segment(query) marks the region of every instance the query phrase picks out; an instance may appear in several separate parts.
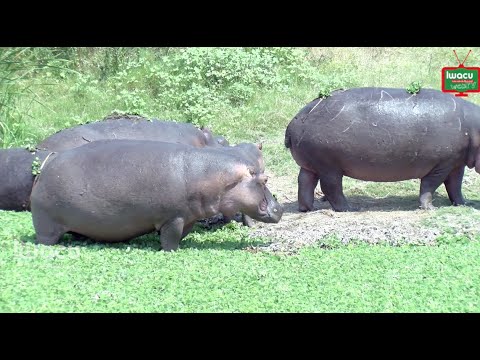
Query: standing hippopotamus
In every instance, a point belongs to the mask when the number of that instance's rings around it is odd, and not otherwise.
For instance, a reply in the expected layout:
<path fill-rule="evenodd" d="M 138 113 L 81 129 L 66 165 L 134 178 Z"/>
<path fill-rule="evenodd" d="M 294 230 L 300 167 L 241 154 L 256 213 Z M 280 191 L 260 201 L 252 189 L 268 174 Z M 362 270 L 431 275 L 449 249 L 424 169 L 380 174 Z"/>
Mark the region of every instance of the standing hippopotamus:
<path fill-rule="evenodd" d="M 122 117 L 108 117 L 101 121 L 85 124 L 62 130 L 50 136 L 37 145 L 38 149 L 54 151 L 62 151 L 80 146 L 93 141 L 109 139 L 155 140 L 176 143 L 187 144 L 198 147 L 211 146 L 221 146 L 229 143 L 221 136 L 214 137 L 208 128 L 197 129 L 193 124 L 170 121 L 150 120 L 136 116 L 124 116 Z"/>
<path fill-rule="evenodd" d="M 119 116 L 114 115 L 102 121 L 81 125 L 60 131 L 46 139 L 36 147 L 43 150 L 36 151 L 42 162 L 49 152 L 58 152 L 77 147 L 92 141 L 103 139 L 127 139 L 150 140 L 181 143 L 199 147 L 210 146 L 215 147 L 228 146 L 228 141 L 222 136 L 213 136 L 208 128 L 199 129 L 191 124 L 170 121 L 148 120 L 142 117 L 125 115 Z M 17 149 L 0 150 L 0 203 L 0 209 L 7 210 L 29 210 L 28 202 L 34 178 L 31 172 L 33 158 L 27 150 L 16 148 Z"/>
<path fill-rule="evenodd" d="M 14 148 L 12 149 L 4 149 L 0 150 L 0 210 L 9 210 L 18 211 L 29 210 L 29 199 L 35 177 L 32 172 L 32 164 L 37 156 L 41 164 L 46 159 L 50 152 L 48 151 L 39 151 L 31 152 L 23 148 Z"/>
<path fill-rule="evenodd" d="M 111 242 L 124 241 L 156 230 L 160 232 L 162 248 L 166 250 L 177 250 L 180 241 L 191 229 L 195 221 L 212 216 L 220 212 L 227 216 L 232 216 L 237 212 L 242 212 L 262 222 L 279 222 L 283 213 L 283 208 L 273 197 L 266 186 L 267 177 L 261 172 L 256 171 L 257 165 L 243 157 L 220 149 L 210 148 L 199 149 L 191 146 L 153 141 L 121 140 L 105 140 L 90 143 L 80 147 L 57 154 L 44 168 L 31 194 L 31 204 L 33 221 L 37 236 L 37 244 L 55 244 L 65 232 L 74 232 L 101 241 Z"/>
<path fill-rule="evenodd" d="M 389 182 L 420 178 L 420 206 L 425 209 L 432 209 L 432 194 L 443 182 L 453 205 L 465 204 L 461 189 L 465 165 L 480 173 L 480 107 L 460 98 L 433 89 L 423 89 L 415 96 L 402 89 L 378 88 L 357 88 L 348 90 L 335 92 L 329 97 L 312 101 L 295 116 L 286 129 L 285 144 L 301 169 L 298 178 L 298 200 L 300 212 L 313 210 L 314 190 L 319 180 L 323 192 L 335 211 L 347 211 L 351 209 L 342 191 L 342 177 L 346 176 L 366 181 Z"/>

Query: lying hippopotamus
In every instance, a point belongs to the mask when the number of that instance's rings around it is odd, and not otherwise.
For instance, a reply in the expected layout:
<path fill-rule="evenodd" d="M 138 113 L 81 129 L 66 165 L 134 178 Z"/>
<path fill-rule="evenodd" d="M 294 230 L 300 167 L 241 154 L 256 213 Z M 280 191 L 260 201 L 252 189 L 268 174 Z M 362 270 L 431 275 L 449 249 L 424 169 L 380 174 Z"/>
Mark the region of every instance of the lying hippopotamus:
<path fill-rule="evenodd" d="M 319 180 L 323 192 L 335 211 L 347 211 L 351 209 L 343 193 L 342 176 L 368 181 L 389 182 L 420 178 L 421 182 L 420 191 L 420 204 L 423 209 L 432 209 L 432 194 L 444 182 L 450 201 L 455 205 L 465 204 L 461 189 L 465 165 L 480 173 L 480 107 L 460 98 L 433 89 L 423 89 L 415 96 L 402 89 L 378 88 L 356 88 L 343 91 L 336 91 L 329 97 L 312 101 L 295 116 L 286 129 L 285 144 L 301 169 L 298 178 L 298 200 L 300 212 L 313 210 L 314 190 Z"/>
<path fill-rule="evenodd" d="M 32 151 L 22 148 L 14 148 L 12 149 L 0 149 L 0 209 L 18 211 L 29 210 L 29 200 L 34 180 L 34 176 L 32 173 L 32 164 L 38 156 L 40 164 L 39 168 L 50 153 L 49 151 Z"/>
<path fill-rule="evenodd" d="M 237 212 L 242 212 L 260 221 L 275 223 L 281 219 L 284 209 L 274 198 L 266 186 L 267 177 L 261 172 L 257 172 L 257 165 L 241 156 L 220 149 L 208 148 L 199 149 L 191 146 L 153 141 L 121 140 L 106 140 L 93 142 L 77 148 L 60 153 L 51 159 L 43 169 L 33 189 L 31 196 L 31 208 L 37 244 L 56 244 L 65 232 L 74 232 L 99 241 L 113 242 L 124 241 L 156 230 L 160 232 L 162 248 L 166 250 L 175 250 L 197 220 L 212 216 L 220 212 L 227 216 L 232 216 Z"/>
<path fill-rule="evenodd" d="M 187 144 L 198 147 L 211 146 L 218 146 L 229 145 L 224 137 L 220 136 L 214 137 L 208 128 L 199 129 L 192 124 L 172 121 L 162 121 L 155 119 L 150 120 L 139 116 L 124 116 L 108 117 L 101 121 L 93 122 L 62 130 L 52 135 L 41 142 L 36 147 L 42 150 L 62 151 L 80 146 L 93 141 L 109 139 L 123 139 L 164 141 L 175 143 Z"/>
<path fill-rule="evenodd" d="M 35 151 L 42 162 L 50 152 L 58 152 L 77 147 L 96 140 L 112 138 L 162 141 L 167 142 L 175 142 L 200 147 L 208 146 L 217 147 L 228 146 L 228 141 L 222 136 L 213 136 L 208 128 L 199 129 L 191 124 L 156 120 L 148 121 L 147 119 L 135 116 L 126 116 L 122 117 L 108 117 L 103 121 L 78 126 L 60 131 L 46 139 L 37 146 L 40 150 Z M 29 209 L 29 199 L 34 179 L 32 172 L 32 163 L 35 158 L 29 151 L 19 148 L 0 150 L 0 172 L 2 181 L 0 181 L 0 209 L 20 211 Z"/>

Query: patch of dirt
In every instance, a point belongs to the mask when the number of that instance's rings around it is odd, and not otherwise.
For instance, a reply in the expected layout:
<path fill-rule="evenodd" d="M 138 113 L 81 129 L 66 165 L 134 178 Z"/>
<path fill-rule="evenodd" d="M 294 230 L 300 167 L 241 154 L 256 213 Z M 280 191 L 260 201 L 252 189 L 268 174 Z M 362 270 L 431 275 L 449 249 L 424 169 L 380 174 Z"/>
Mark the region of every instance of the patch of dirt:
<path fill-rule="evenodd" d="M 341 213 L 333 211 L 329 203 L 319 199 L 323 195 L 317 186 L 314 206 L 316 211 L 305 213 L 298 212 L 297 193 L 297 176 L 277 176 L 267 172 L 269 179 L 268 185 L 270 190 L 284 207 L 284 214 L 281 221 L 277 224 L 268 224 L 256 222 L 251 231 L 250 237 L 266 237 L 270 239 L 271 243 L 258 247 L 258 250 L 273 252 L 294 253 L 303 246 L 316 244 L 322 244 L 322 240 L 331 236 L 335 236 L 344 244 L 354 241 L 363 241 L 371 244 L 380 243 L 387 243 L 392 245 L 411 244 L 433 245 L 436 237 L 440 234 L 440 230 L 426 227 L 421 225 L 421 221 L 430 215 L 427 211 L 418 209 L 418 196 L 397 197 L 393 196 L 378 198 L 363 196 L 350 196 L 346 192 L 347 200 L 360 211 Z"/>

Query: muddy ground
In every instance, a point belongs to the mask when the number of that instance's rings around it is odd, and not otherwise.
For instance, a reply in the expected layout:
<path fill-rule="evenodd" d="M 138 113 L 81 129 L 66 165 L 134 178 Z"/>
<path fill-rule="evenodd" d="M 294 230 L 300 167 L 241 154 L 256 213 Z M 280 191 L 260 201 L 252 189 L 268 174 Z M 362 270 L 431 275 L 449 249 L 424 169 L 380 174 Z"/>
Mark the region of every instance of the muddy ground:
<path fill-rule="evenodd" d="M 328 202 L 321 200 L 322 193 L 317 185 L 314 207 L 315 211 L 304 213 L 298 212 L 297 193 L 297 180 L 295 175 L 276 176 L 269 172 L 269 189 L 286 208 L 282 220 L 277 224 L 267 224 L 256 222 L 251 231 L 251 237 L 266 237 L 270 239 L 264 244 L 251 250 L 269 251 L 287 253 L 295 252 L 303 246 L 325 243 L 325 239 L 334 236 L 343 243 L 348 243 L 352 241 L 364 241 L 371 244 L 380 243 L 386 243 L 392 245 L 412 244 L 423 245 L 435 245 L 435 239 L 443 232 L 439 227 L 425 226 L 425 220 L 432 217 L 434 210 L 427 211 L 419 209 L 418 194 L 403 196 L 390 194 L 384 197 L 364 196 L 346 195 L 351 205 L 357 207 L 360 211 L 342 213 L 334 212 Z M 448 199 L 440 199 L 433 203 L 440 203 L 444 206 L 448 206 Z"/>

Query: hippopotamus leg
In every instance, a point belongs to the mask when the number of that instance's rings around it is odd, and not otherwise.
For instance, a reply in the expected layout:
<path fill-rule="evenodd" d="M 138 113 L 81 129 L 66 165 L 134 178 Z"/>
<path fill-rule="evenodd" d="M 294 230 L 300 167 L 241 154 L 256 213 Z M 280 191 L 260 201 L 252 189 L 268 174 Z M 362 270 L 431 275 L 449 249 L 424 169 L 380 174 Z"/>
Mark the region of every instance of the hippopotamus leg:
<path fill-rule="evenodd" d="M 320 178 L 314 173 L 304 168 L 301 168 L 298 177 L 298 201 L 299 211 L 304 212 L 313 210 L 314 196 L 314 192 Z"/>
<path fill-rule="evenodd" d="M 331 172 L 323 173 L 320 177 L 320 181 L 321 189 L 327 199 L 335 211 L 339 212 L 354 211 L 357 209 L 351 207 L 348 203 L 343 193 L 342 182 L 343 178 L 343 174 L 340 172 Z"/>
<path fill-rule="evenodd" d="M 246 214 L 242 214 L 242 223 L 243 225 L 248 227 L 252 227 L 254 223 L 253 224 L 253 219 L 247 215 Z"/>
<path fill-rule="evenodd" d="M 44 212 L 38 212 L 37 216 L 33 217 L 33 221 L 36 231 L 36 244 L 51 245 L 57 244 L 63 235 L 69 230 L 64 226 L 59 224 L 52 219 Z"/>
<path fill-rule="evenodd" d="M 155 226 L 160 235 L 161 246 L 164 251 L 173 251 L 178 249 L 182 236 L 184 232 L 184 220 L 180 218 L 175 218 L 175 219 L 166 223 L 161 226 Z"/>
<path fill-rule="evenodd" d="M 185 225 L 183 229 L 183 232 L 181 237 L 182 239 L 188 235 L 192 229 L 195 223 L 196 222 L 192 222 L 192 223 Z"/>
<path fill-rule="evenodd" d="M 421 178 L 420 195 L 420 206 L 422 209 L 429 210 L 436 209 L 432 204 L 433 195 L 436 189 L 444 182 L 445 182 L 449 174 L 452 170 L 452 167 L 438 167 L 438 166 L 433 169 L 425 176 Z"/>
<path fill-rule="evenodd" d="M 462 194 L 461 187 L 464 174 L 465 166 L 463 165 L 452 170 L 449 174 L 444 182 L 448 195 L 450 200 L 454 206 L 462 205 L 466 204 Z"/>

